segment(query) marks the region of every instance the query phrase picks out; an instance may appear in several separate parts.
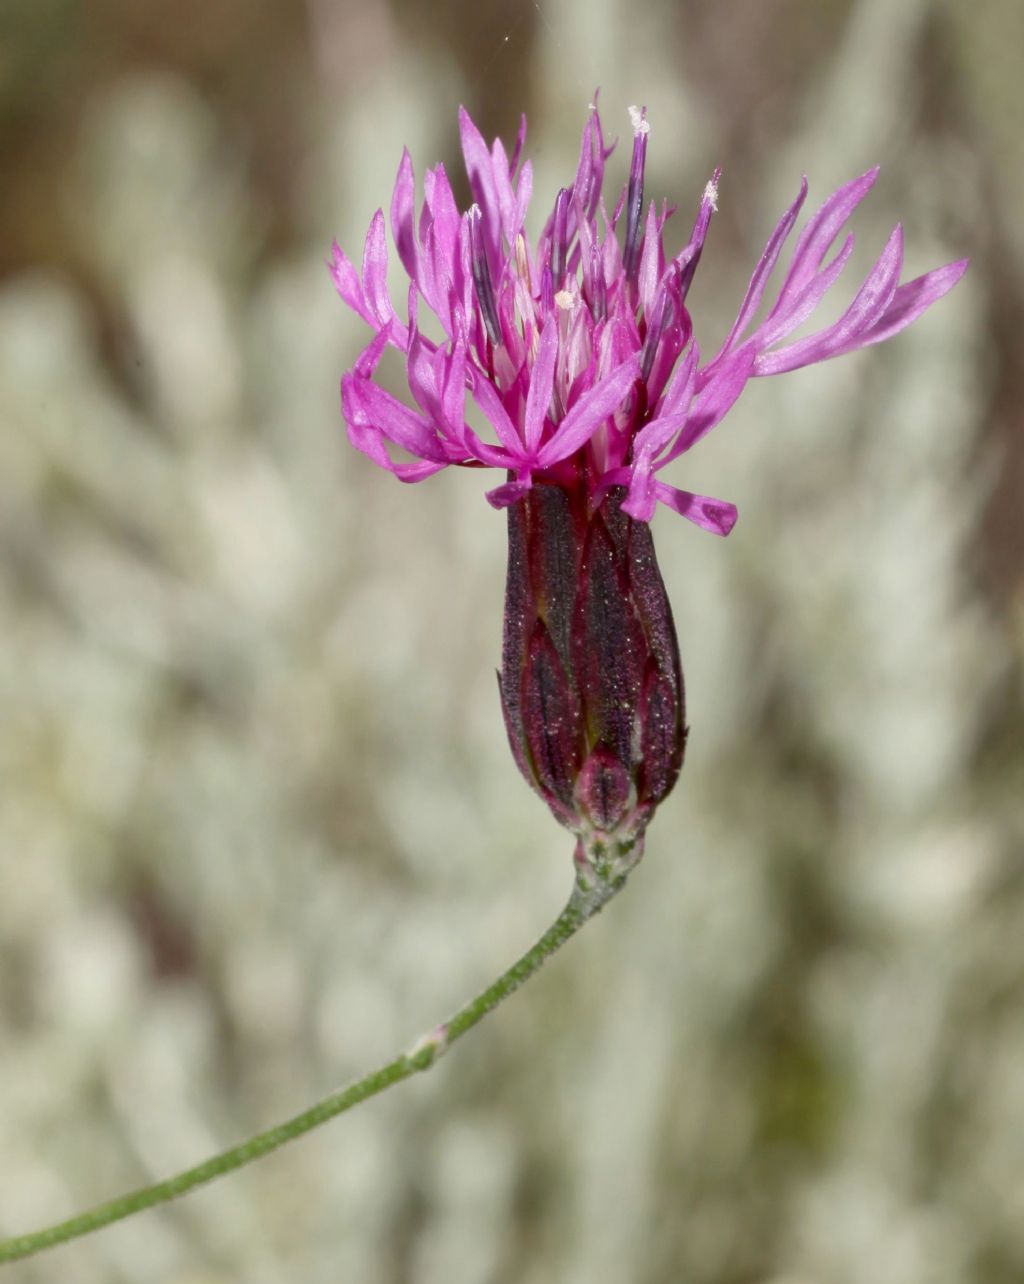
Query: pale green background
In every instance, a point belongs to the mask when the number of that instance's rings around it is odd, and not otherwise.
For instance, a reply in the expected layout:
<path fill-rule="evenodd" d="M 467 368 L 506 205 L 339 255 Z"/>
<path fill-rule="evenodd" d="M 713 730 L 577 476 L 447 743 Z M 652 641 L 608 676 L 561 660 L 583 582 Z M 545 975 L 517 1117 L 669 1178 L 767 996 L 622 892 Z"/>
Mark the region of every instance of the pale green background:
<path fill-rule="evenodd" d="M 688 762 L 627 893 L 523 993 L 428 1075 L 215 1188 L 6 1273 L 12 1281 L 94 1284 L 1015 1284 L 1024 1278 L 1024 441 L 1020 336 L 1024 251 L 1024 9 L 1013 0 L 720 0 L 698 3 L 272 0 L 0 0 L 0 1235 L 28 1229 L 207 1156 L 401 1049 L 509 962 L 555 915 L 569 889 L 571 841 L 520 781 L 505 745 L 496 692 L 505 533 L 479 474 L 456 471 L 404 488 L 346 446 L 336 386 L 365 336 L 333 294 L 323 263 L 333 235 L 356 255 L 373 209 L 387 202 L 403 142 L 418 162 L 457 165 L 457 103 L 509 139 L 524 108 L 536 167 L 534 233 L 572 167 L 595 85 L 611 132 L 628 133 L 627 104 L 647 103 L 652 126 L 648 191 L 679 201 L 678 243 L 713 165 L 724 165 L 720 208 L 690 301 L 707 348 L 725 333 L 765 237 L 807 171 L 812 203 L 877 160 L 883 175 L 855 222 L 861 271 L 903 218 L 910 274 L 969 253 L 974 265 L 954 294 L 888 347 L 750 387 L 726 425 L 674 470 L 676 483 L 738 502 L 742 520 L 726 542 L 662 514 L 655 531 L 680 630 L 693 726 Z"/>

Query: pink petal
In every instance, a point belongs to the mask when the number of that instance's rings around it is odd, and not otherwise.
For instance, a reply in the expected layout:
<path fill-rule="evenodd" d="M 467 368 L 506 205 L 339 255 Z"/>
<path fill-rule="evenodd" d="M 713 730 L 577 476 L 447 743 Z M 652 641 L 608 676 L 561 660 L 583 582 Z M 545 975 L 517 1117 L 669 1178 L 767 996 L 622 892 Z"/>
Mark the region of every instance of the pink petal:
<path fill-rule="evenodd" d="M 735 341 L 747 328 L 760 306 L 767 283 L 775 267 L 783 245 L 788 238 L 808 192 L 807 179 L 803 177 L 797 198 L 782 217 L 771 236 L 753 274 L 739 313 L 722 347 L 719 357 L 729 350 Z"/>
<path fill-rule="evenodd" d="M 849 235 L 834 259 L 813 278 L 791 301 L 789 309 L 769 318 L 755 330 L 751 340 L 762 351 L 794 331 L 808 319 L 845 268 L 854 247 L 854 237 Z"/>
<path fill-rule="evenodd" d="M 335 240 L 332 245 L 332 260 L 328 265 L 330 273 L 336 289 L 343 301 L 367 323 L 376 330 L 380 327 L 377 319 L 366 300 L 361 282 L 355 268 Z"/>
<path fill-rule="evenodd" d="M 660 405 L 658 409 L 658 415 L 674 415 L 687 409 L 692 398 L 694 389 L 694 375 L 700 359 L 700 347 L 694 339 L 683 360 L 674 373 Z"/>
<path fill-rule="evenodd" d="M 466 364 L 466 348 L 462 341 L 456 343 L 444 362 L 444 376 L 442 396 L 442 409 L 445 423 L 455 432 L 461 434 L 465 418 Z"/>
<path fill-rule="evenodd" d="M 523 478 L 505 484 L 485 493 L 485 498 L 495 509 L 502 509 L 510 506 L 523 497 L 532 487 L 532 479 L 528 474 Z"/>
<path fill-rule="evenodd" d="M 955 285 L 967 269 L 970 260 L 964 259 L 927 273 L 898 287 L 883 315 L 876 323 L 853 340 L 836 349 L 835 356 L 888 339 L 911 324 Z"/>
<path fill-rule="evenodd" d="M 449 465 L 422 461 L 415 463 L 398 463 L 389 460 L 387 468 L 397 479 L 405 483 L 415 483 L 433 475 Z"/>
<path fill-rule="evenodd" d="M 396 476 L 400 481 L 411 482 L 421 480 L 446 466 L 447 461 L 425 460 L 413 463 L 407 462 L 397 463 L 390 458 L 386 448 L 380 427 L 374 423 L 361 396 L 363 384 L 355 374 L 347 374 L 342 381 L 341 388 L 343 413 L 350 442 L 380 467 Z"/>
<path fill-rule="evenodd" d="M 515 238 L 522 229 L 526 214 L 532 196 L 532 163 L 528 160 L 523 164 L 520 174 L 516 191 L 516 203 L 513 213 L 511 230 L 512 234 L 510 244 L 514 242 Z"/>
<path fill-rule="evenodd" d="M 737 508 L 731 503 L 677 489 L 657 481 L 654 488 L 657 500 L 704 529 L 722 536 L 728 535 L 734 526 L 738 516 Z"/>
<path fill-rule="evenodd" d="M 554 434 L 541 448 L 537 455 L 537 467 L 546 468 L 574 453 L 589 439 L 604 420 L 621 405 L 639 375 L 639 353 L 634 353 L 583 396 L 569 412 Z"/>
<path fill-rule="evenodd" d="M 412 394 L 443 440 L 468 454 L 464 430 L 465 363 L 465 347 L 458 343 L 452 351 L 437 348 L 413 329 L 409 347 L 407 366 L 407 377 Z"/>
<path fill-rule="evenodd" d="M 643 312 L 649 323 L 654 304 L 656 292 L 664 270 L 664 255 L 655 205 L 653 201 L 649 205 L 637 282 L 639 298 Z"/>
<path fill-rule="evenodd" d="M 819 266 L 842 227 L 873 185 L 879 172 L 878 167 L 874 167 L 863 175 L 849 182 L 832 194 L 805 226 L 798 240 L 793 259 L 776 303 L 769 315 L 769 320 L 785 308 L 790 299 L 802 290 L 818 270 Z"/>
<path fill-rule="evenodd" d="M 518 432 L 493 385 L 486 376 L 471 368 L 471 390 L 474 399 L 494 428 L 501 443 L 512 458 L 525 461 L 528 457 Z"/>
<path fill-rule="evenodd" d="M 435 421 L 442 418 L 441 401 L 441 391 L 436 360 L 437 350 L 415 330 L 410 337 L 406 369 L 409 387 L 417 404 Z"/>
<path fill-rule="evenodd" d="M 538 349 L 530 377 L 530 382 L 525 414 L 524 431 L 526 450 L 532 454 L 540 441 L 551 400 L 559 341 L 557 317 L 551 316 L 541 332 Z"/>
<path fill-rule="evenodd" d="M 381 433 L 396 445 L 423 459 L 445 466 L 450 460 L 431 421 L 416 413 L 371 381 L 357 379 L 349 376 L 348 401 L 360 423 Z"/>
<path fill-rule="evenodd" d="M 903 248 L 902 228 L 897 225 L 882 253 L 847 310 L 839 320 L 825 330 L 774 352 L 759 355 L 755 372 L 760 375 L 783 373 L 836 355 L 842 347 L 857 347 L 857 336 L 878 322 L 893 298 L 902 264 Z"/>
<path fill-rule="evenodd" d="M 515 207 L 515 201 L 508 158 L 500 138 L 495 138 L 491 150 L 491 167 L 500 217 L 500 225 L 510 247 L 515 236 L 512 229 Z"/>
<path fill-rule="evenodd" d="M 417 279 L 418 255 L 414 224 L 415 192 L 414 170 L 409 152 L 404 148 L 394 187 L 390 211 L 392 233 L 400 260 L 411 280 Z"/>
<path fill-rule="evenodd" d="M 655 419 L 643 427 L 635 438 L 634 452 L 648 451 L 655 456 L 687 420 L 694 391 L 696 366 L 699 359 L 699 346 L 694 342 L 689 348 L 682 362 L 677 368 Z"/>
<path fill-rule="evenodd" d="M 696 444 L 722 420 L 738 399 L 753 372 L 756 350 L 752 342 L 748 343 L 724 359 L 696 401 L 686 425 L 670 450 L 658 464 L 659 468 L 673 460 Z"/>
<path fill-rule="evenodd" d="M 434 232 L 435 262 L 435 274 L 443 267 L 452 278 L 456 280 L 455 267 L 461 220 L 454 195 L 443 164 L 439 164 L 426 172 L 424 179 L 424 212 Z"/>
<path fill-rule="evenodd" d="M 369 379 L 373 374 L 390 339 L 391 323 L 379 329 L 380 330 L 357 358 L 354 368 L 354 373 L 364 380 Z"/>
<path fill-rule="evenodd" d="M 622 503 L 622 510 L 637 521 L 649 522 L 653 517 L 657 501 L 652 468 L 652 456 L 649 450 L 640 452 L 631 468 L 631 473 L 627 498 Z"/>
<path fill-rule="evenodd" d="M 524 467 L 524 462 L 520 455 L 514 455 L 503 448 L 493 446 L 481 439 L 468 424 L 463 426 L 463 435 L 468 453 L 486 466 L 509 470 L 513 470 Z"/>
<path fill-rule="evenodd" d="M 374 215 L 367 234 L 364 250 L 362 278 L 365 295 L 380 324 L 393 319 L 395 315 L 387 289 L 387 248 L 383 213 L 379 208 Z"/>
<path fill-rule="evenodd" d="M 483 212 L 483 229 L 485 243 L 487 247 L 492 274 L 496 275 L 499 268 L 499 240 L 501 224 L 501 208 L 496 186 L 490 154 L 483 137 L 464 107 L 459 108 L 460 137 L 466 170 L 475 200 Z"/>

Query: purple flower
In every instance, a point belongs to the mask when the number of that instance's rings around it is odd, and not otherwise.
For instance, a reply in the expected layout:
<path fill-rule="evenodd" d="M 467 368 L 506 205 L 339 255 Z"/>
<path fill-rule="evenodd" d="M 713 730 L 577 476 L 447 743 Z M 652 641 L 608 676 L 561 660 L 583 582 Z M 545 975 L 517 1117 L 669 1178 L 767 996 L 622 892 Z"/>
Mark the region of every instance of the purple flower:
<path fill-rule="evenodd" d="M 378 209 L 366 238 L 361 275 L 335 243 L 331 271 L 338 292 L 376 333 L 342 384 L 342 406 L 352 444 L 403 481 L 417 481 L 449 465 L 495 467 L 508 477 L 486 496 L 496 508 L 512 505 L 538 484 L 573 485 L 581 479 L 595 508 L 612 487 L 626 487 L 623 512 L 647 522 L 659 501 L 716 534 L 728 534 L 737 518 L 734 505 L 674 488 L 657 475 L 720 422 L 751 377 L 782 373 L 882 341 L 906 327 L 954 285 L 968 265 L 964 259 L 900 285 L 903 233 L 898 226 L 839 321 L 806 337 L 792 340 L 839 277 L 854 247 L 852 234 L 825 260 L 852 213 L 876 180 L 877 168 L 839 188 L 804 226 L 771 307 L 755 325 L 767 287 L 807 195 L 806 180 L 765 246 L 734 324 L 718 354 L 703 364 L 686 301 L 717 201 L 718 170 L 704 190 L 689 242 L 667 261 L 662 237 L 671 208 L 644 203 L 644 171 L 649 129 L 644 110 L 631 109 L 634 137 L 629 178 L 610 216 L 601 195 L 609 153 L 596 107 L 584 126 L 578 167 L 572 185 L 561 190 L 535 247 L 523 229 L 532 190 L 532 165 L 522 158 L 525 118 L 510 159 L 499 139 L 489 149 L 466 111 L 459 112 L 462 149 L 475 203 L 460 214 L 443 165 L 427 171 L 418 219 L 412 161 L 403 153 L 389 211 L 394 244 L 410 281 L 405 321 L 399 318 L 388 292 L 385 217 Z M 388 343 L 403 352 L 415 410 L 379 387 L 373 375 Z M 467 391 L 494 431 L 486 441 L 465 421 Z M 420 332 L 419 315 L 423 306 L 435 313 L 445 337 L 439 344 Z"/>
<path fill-rule="evenodd" d="M 388 297 L 385 220 L 378 209 L 367 236 L 361 275 L 336 244 L 331 269 L 337 290 L 376 333 L 342 383 L 342 405 L 352 443 L 403 481 L 417 481 L 451 464 L 500 468 L 507 476 L 486 498 L 508 512 L 509 547 L 500 692 L 510 744 L 521 771 L 558 819 L 577 834 L 577 867 L 584 878 L 615 882 L 639 859 L 648 820 L 679 777 L 686 740 L 684 688 L 675 631 L 648 525 L 659 501 L 713 533 L 728 534 L 737 519 L 734 505 L 672 487 L 657 474 L 720 423 L 751 377 L 785 372 L 881 341 L 903 329 L 954 285 L 967 266 L 959 261 L 899 286 L 903 236 L 897 228 L 840 320 L 808 337 L 791 340 L 841 274 L 853 247 L 852 235 L 826 263 L 830 249 L 878 174 L 875 169 L 839 189 L 803 227 L 775 300 L 758 323 L 767 286 L 806 197 L 807 181 L 767 242 L 733 327 L 715 358 L 702 364 L 686 301 L 717 201 L 719 172 L 706 185 L 689 240 L 681 252 L 667 261 L 663 241 L 668 205 L 644 204 L 644 173 L 649 127 L 644 110 L 631 109 L 634 137 L 629 178 L 610 217 L 601 197 L 608 148 L 595 107 L 585 126 L 573 185 L 561 189 L 535 248 L 523 230 L 533 185 L 530 162 L 521 161 L 525 119 L 510 159 L 499 139 L 489 149 L 465 110 L 459 114 L 463 153 L 475 203 L 460 215 L 442 165 L 427 171 L 418 220 L 412 163 L 404 153 L 389 211 L 393 240 L 410 281 L 404 322 Z M 403 352 L 415 410 L 376 384 L 374 373 L 388 344 Z M 487 441 L 466 422 L 467 392 L 494 432 Z M 420 308 L 432 311 L 445 337 L 436 343 L 420 331 Z"/>

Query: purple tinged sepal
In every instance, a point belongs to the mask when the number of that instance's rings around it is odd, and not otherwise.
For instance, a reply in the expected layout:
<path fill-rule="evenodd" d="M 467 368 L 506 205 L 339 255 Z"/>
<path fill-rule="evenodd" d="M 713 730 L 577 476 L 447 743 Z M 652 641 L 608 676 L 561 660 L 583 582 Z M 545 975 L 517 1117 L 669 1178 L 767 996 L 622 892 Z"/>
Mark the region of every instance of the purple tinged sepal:
<path fill-rule="evenodd" d="M 618 861 L 638 859 L 646 824 L 679 777 L 686 740 L 684 691 L 675 628 L 654 551 L 649 525 L 622 512 L 623 488 L 615 487 L 594 510 L 582 485 L 572 489 L 542 483 L 508 509 L 509 545 L 502 666 L 499 683 L 509 741 L 521 772 L 559 820 L 581 839 L 580 860 L 602 852 Z"/>

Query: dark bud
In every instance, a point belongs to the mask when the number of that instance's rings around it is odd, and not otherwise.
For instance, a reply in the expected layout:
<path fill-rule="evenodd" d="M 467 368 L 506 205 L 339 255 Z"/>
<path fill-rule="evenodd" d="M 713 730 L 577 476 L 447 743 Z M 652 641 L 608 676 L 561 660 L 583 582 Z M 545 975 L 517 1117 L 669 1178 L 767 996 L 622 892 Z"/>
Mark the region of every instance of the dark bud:
<path fill-rule="evenodd" d="M 674 785 L 681 767 L 686 737 L 683 685 L 674 625 L 648 526 L 621 513 L 622 489 L 613 490 L 593 513 L 582 482 L 574 490 L 540 484 L 508 510 L 509 548 L 502 669 L 499 684 L 511 748 L 525 777 L 562 823 L 576 833 L 589 851 L 611 839 L 620 846 L 639 840 L 654 810 Z"/>

